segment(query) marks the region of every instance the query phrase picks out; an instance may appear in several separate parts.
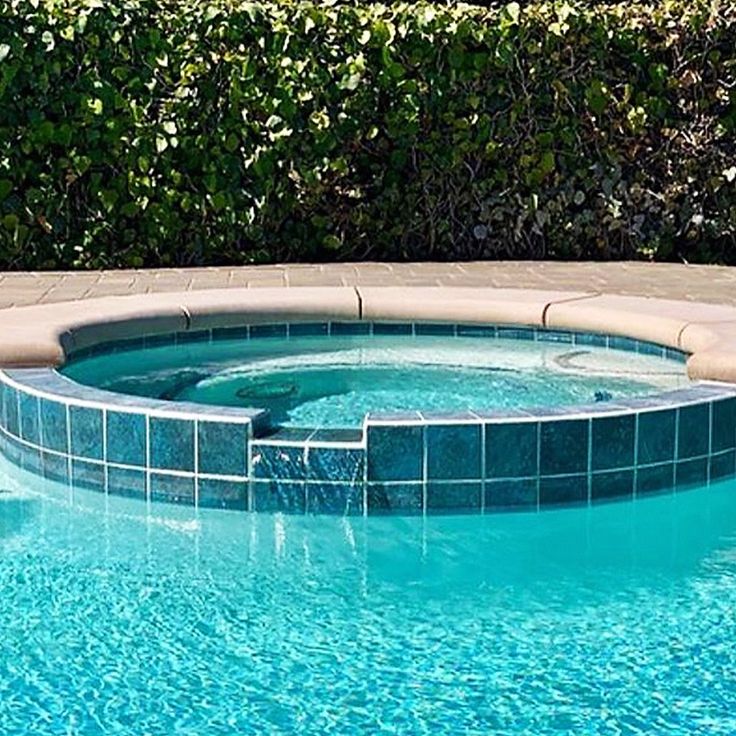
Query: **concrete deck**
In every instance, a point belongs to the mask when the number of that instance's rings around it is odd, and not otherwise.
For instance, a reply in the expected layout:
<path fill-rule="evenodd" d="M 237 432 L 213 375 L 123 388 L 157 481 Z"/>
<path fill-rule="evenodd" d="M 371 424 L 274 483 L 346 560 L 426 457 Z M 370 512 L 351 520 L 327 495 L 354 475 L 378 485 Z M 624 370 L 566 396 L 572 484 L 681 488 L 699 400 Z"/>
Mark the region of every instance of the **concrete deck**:
<path fill-rule="evenodd" d="M 209 328 L 220 325 L 270 321 L 339 320 L 416 320 L 520 324 L 608 333 L 656 342 L 692 353 L 688 366 L 691 377 L 736 382 L 736 268 L 636 263 L 575 263 L 499 262 L 492 263 L 342 264 L 73 273 L 0 273 L 0 366 L 58 365 L 70 351 L 99 342 L 134 335 Z"/>
<path fill-rule="evenodd" d="M 387 264 L 381 263 L 263 266 L 227 268 L 168 269 L 131 271 L 20 273 L 0 273 L 0 309 L 83 299 L 149 293 L 181 292 L 206 289 L 317 286 L 437 286 L 584 291 L 736 305 L 736 268 L 629 262 L 619 263 L 501 262 L 477 262 L 473 263 L 427 263 Z"/>

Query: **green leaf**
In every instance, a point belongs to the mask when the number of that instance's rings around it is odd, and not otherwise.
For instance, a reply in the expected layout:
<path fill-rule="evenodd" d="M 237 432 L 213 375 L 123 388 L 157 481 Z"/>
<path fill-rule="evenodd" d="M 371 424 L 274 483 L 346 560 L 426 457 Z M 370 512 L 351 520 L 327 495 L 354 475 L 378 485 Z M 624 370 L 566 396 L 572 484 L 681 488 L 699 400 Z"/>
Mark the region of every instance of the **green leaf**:
<path fill-rule="evenodd" d="M 0 201 L 4 200 L 13 189 L 13 184 L 11 180 L 7 179 L 0 179 Z"/>

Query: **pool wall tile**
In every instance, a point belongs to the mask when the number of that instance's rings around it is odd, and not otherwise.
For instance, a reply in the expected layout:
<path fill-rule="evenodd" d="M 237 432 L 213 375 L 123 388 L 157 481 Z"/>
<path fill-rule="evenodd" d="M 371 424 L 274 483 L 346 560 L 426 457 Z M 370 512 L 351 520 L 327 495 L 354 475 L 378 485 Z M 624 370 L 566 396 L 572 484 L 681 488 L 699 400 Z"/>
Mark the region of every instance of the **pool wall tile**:
<path fill-rule="evenodd" d="M 588 503 L 589 489 L 589 476 L 585 474 L 575 474 L 550 477 L 541 477 L 539 483 L 539 501 L 540 507 L 563 505 L 579 505 Z"/>
<path fill-rule="evenodd" d="M 306 513 L 321 514 L 350 515 L 362 515 L 364 511 L 364 486 L 362 482 L 329 483 L 317 482 L 308 482 L 306 486 Z"/>
<path fill-rule="evenodd" d="M 711 405 L 703 403 L 680 408 L 678 413 L 677 452 L 677 457 L 679 460 L 704 456 L 709 453 L 709 437 L 710 411 Z"/>
<path fill-rule="evenodd" d="M 368 426 L 367 443 L 367 477 L 369 481 L 400 481 L 421 480 L 423 476 L 423 427 L 416 425 L 398 425 L 388 425 Z"/>
<path fill-rule="evenodd" d="M 540 466 L 539 471 L 542 476 L 583 473 L 588 471 L 588 439 L 590 422 L 586 420 L 568 420 L 553 422 L 545 422 L 541 423 L 540 448 Z"/>
<path fill-rule="evenodd" d="M 367 488 L 368 514 L 380 514 L 401 513 L 411 515 L 423 514 L 424 508 L 424 484 L 415 482 L 416 483 L 368 483 Z"/>
<path fill-rule="evenodd" d="M 708 458 L 703 457 L 695 459 L 681 461 L 675 464 L 675 484 L 678 489 L 685 488 L 696 485 L 703 485 L 707 483 L 708 477 Z"/>
<path fill-rule="evenodd" d="M 304 482 L 288 482 L 277 480 L 256 480 L 251 482 L 251 487 L 253 510 L 259 512 L 278 512 L 304 514 L 306 510 L 306 490 Z"/>
<path fill-rule="evenodd" d="M 538 471 L 539 422 L 524 422 L 516 423 L 485 424 L 485 478 L 507 478 L 536 476 Z"/>
<path fill-rule="evenodd" d="M 315 336 L 325 336 L 329 334 L 329 323 L 320 322 L 316 323 L 312 322 L 313 323 L 293 323 L 289 325 L 289 336 L 292 337 Z"/>
<path fill-rule="evenodd" d="M 411 335 L 413 331 L 413 326 L 411 323 L 397 322 L 373 322 L 373 335 Z"/>
<path fill-rule="evenodd" d="M 428 513 L 456 512 L 461 511 L 471 513 L 478 513 L 483 503 L 483 485 L 479 482 L 428 482 L 426 490 L 426 504 Z"/>
<path fill-rule="evenodd" d="M 150 494 L 151 500 L 184 505 L 194 505 L 195 501 L 195 478 L 191 476 L 172 475 L 154 472 L 150 474 Z"/>
<path fill-rule="evenodd" d="M 41 451 L 41 465 L 43 476 L 50 480 L 61 483 L 66 485 L 70 482 L 68 458 L 65 456 Z"/>
<path fill-rule="evenodd" d="M 103 464 L 84 461 L 75 458 L 71 460 L 72 481 L 72 485 L 76 488 L 91 490 L 105 491 L 105 469 Z"/>
<path fill-rule="evenodd" d="M 596 471 L 620 468 L 631 468 L 634 464 L 636 432 L 636 417 L 632 413 L 614 416 L 596 418 L 592 419 L 591 438 L 591 470 Z"/>
<path fill-rule="evenodd" d="M 145 471 L 126 468 L 120 468 L 113 466 L 108 466 L 108 494 L 145 500 L 147 495 L 147 483 Z"/>
<path fill-rule="evenodd" d="M 21 438 L 28 442 L 36 445 L 40 444 L 39 400 L 35 395 L 21 393 L 19 406 Z"/>
<path fill-rule="evenodd" d="M 70 405 L 69 411 L 71 453 L 76 457 L 103 460 L 103 415 L 101 409 Z"/>
<path fill-rule="evenodd" d="M 109 410 L 106 413 L 106 458 L 108 462 L 116 463 L 139 467 L 146 467 L 146 448 L 147 444 L 146 419 L 144 414 Z"/>
<path fill-rule="evenodd" d="M 736 451 L 731 450 L 714 455 L 709 458 L 709 480 L 716 481 L 733 477 L 736 473 Z"/>
<path fill-rule="evenodd" d="M 250 334 L 251 338 L 285 338 L 287 335 L 287 324 L 256 324 L 250 326 Z"/>
<path fill-rule="evenodd" d="M 638 416 L 638 463 L 644 465 L 673 461 L 675 455 L 676 413 L 674 409 L 659 411 L 643 411 Z"/>
<path fill-rule="evenodd" d="M 634 491 L 634 472 L 631 468 L 626 470 L 619 470 L 596 472 L 591 475 L 591 500 L 593 503 L 601 501 L 606 501 L 614 499 L 632 498 Z"/>
<path fill-rule="evenodd" d="M 365 472 L 365 452 L 361 449 L 330 447 L 310 447 L 307 454 L 307 480 L 327 481 L 331 480 L 348 481 L 352 483 L 362 482 Z"/>
<path fill-rule="evenodd" d="M 195 454 L 194 421 L 190 420 L 159 417 L 149 418 L 149 442 L 150 468 L 187 471 L 193 472 L 195 468 L 194 458 Z"/>
<path fill-rule="evenodd" d="M 227 480 L 204 478 L 200 478 L 198 482 L 198 502 L 200 507 L 246 511 L 248 506 L 248 481 Z"/>
<path fill-rule="evenodd" d="M 69 453 L 68 442 L 67 407 L 63 403 L 42 399 L 40 406 L 41 428 L 40 444 L 44 448 L 67 454 Z"/>
<path fill-rule="evenodd" d="M 712 411 L 712 452 L 715 453 L 725 450 L 733 449 L 736 445 L 736 399 L 727 399 L 713 402 Z"/>
<path fill-rule="evenodd" d="M 306 464 L 305 459 L 306 449 L 304 445 L 278 445 L 259 444 L 254 443 L 251 464 L 254 479 L 295 480 L 304 481 L 306 474 Z"/>
<path fill-rule="evenodd" d="M 248 472 L 248 439 L 249 425 L 214 421 L 203 421 L 201 418 L 198 422 L 198 473 L 246 477 Z"/>
<path fill-rule="evenodd" d="M 485 497 L 484 506 L 487 511 L 500 510 L 536 510 L 538 506 L 538 480 L 534 478 L 520 478 L 518 479 L 486 480 L 484 487 Z"/>
<path fill-rule="evenodd" d="M 332 322 L 330 325 L 330 333 L 335 336 L 351 336 L 366 335 L 370 334 L 371 328 L 370 323 L 362 322 Z"/>
<path fill-rule="evenodd" d="M 652 493 L 671 492 L 674 487 L 674 463 L 670 462 L 646 467 L 639 467 L 637 470 L 636 485 L 636 495 L 644 495 Z"/>
<path fill-rule="evenodd" d="M 5 397 L 5 425 L 8 433 L 16 437 L 20 437 L 19 404 L 19 397 L 18 393 L 14 388 L 8 387 Z"/>
<path fill-rule="evenodd" d="M 454 424 L 452 425 L 429 425 L 426 429 L 427 459 L 427 480 L 452 480 L 481 479 L 482 473 L 481 424 Z"/>

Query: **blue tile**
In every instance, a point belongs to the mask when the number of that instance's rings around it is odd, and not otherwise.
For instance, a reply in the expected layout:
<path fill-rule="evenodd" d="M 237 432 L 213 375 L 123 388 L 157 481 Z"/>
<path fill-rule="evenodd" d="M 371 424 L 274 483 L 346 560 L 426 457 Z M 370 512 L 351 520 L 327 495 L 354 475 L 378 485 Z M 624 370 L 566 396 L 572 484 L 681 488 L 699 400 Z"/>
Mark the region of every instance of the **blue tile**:
<path fill-rule="evenodd" d="M 538 440 L 539 424 L 535 422 L 489 424 L 485 425 L 486 478 L 504 478 L 536 476 L 538 472 Z"/>
<path fill-rule="evenodd" d="M 16 466 L 21 466 L 22 462 L 22 447 L 19 442 L 10 436 L 0 435 L 0 439 L 4 443 L 3 448 L 3 452 L 7 460 Z"/>
<path fill-rule="evenodd" d="M 431 336 L 454 336 L 456 328 L 454 324 L 450 323 L 414 323 L 414 331 L 416 335 Z"/>
<path fill-rule="evenodd" d="M 86 462 L 82 460 L 72 459 L 72 485 L 76 488 L 91 490 L 98 492 L 105 492 L 105 487 L 104 465 L 98 463 Z"/>
<path fill-rule="evenodd" d="M 675 484 L 677 489 L 680 489 L 695 486 L 701 486 L 706 485 L 708 478 L 708 458 L 698 458 L 700 459 L 687 460 L 676 463 L 675 470 Z"/>
<path fill-rule="evenodd" d="M 373 335 L 408 335 L 412 334 L 412 323 L 392 322 L 375 322 L 373 325 Z"/>
<path fill-rule="evenodd" d="M 710 417 L 709 404 L 704 403 L 695 405 L 679 408 L 679 417 L 677 458 L 684 459 L 707 455 L 709 451 L 709 427 Z"/>
<path fill-rule="evenodd" d="M 560 505 L 575 505 L 586 504 L 588 500 L 588 475 L 573 475 L 541 478 L 539 489 L 540 506 L 544 507 Z"/>
<path fill-rule="evenodd" d="M 582 345 L 600 347 L 606 347 L 608 344 L 608 336 L 595 333 L 574 333 L 573 341 L 575 345 Z"/>
<path fill-rule="evenodd" d="M 452 425 L 429 425 L 426 429 L 427 455 L 427 478 L 434 480 L 453 480 L 478 479 L 482 478 L 481 459 L 481 426 L 477 424 L 456 424 Z"/>
<path fill-rule="evenodd" d="M 150 440 L 150 464 L 152 468 L 190 471 L 194 471 L 194 422 L 189 420 L 158 417 L 150 417 Z"/>
<path fill-rule="evenodd" d="M 457 335 L 463 337 L 495 338 L 497 334 L 497 329 L 495 326 L 485 325 L 472 325 L 466 324 L 457 326 Z"/>
<path fill-rule="evenodd" d="M 423 483 L 399 483 L 393 484 L 385 483 L 369 483 L 367 489 L 368 513 L 372 515 L 383 514 L 423 514 Z"/>
<path fill-rule="evenodd" d="M 485 510 L 504 510 L 519 509 L 531 510 L 537 508 L 538 494 L 538 483 L 536 479 L 528 478 L 524 479 L 510 479 L 485 481 Z"/>
<path fill-rule="evenodd" d="M 642 341 L 638 341 L 637 346 L 637 350 L 640 354 L 664 357 L 665 353 L 665 349 L 661 346 L 653 343 Z"/>
<path fill-rule="evenodd" d="M 144 348 L 152 348 L 168 346 L 173 346 L 176 342 L 176 333 L 166 333 L 164 334 L 148 335 L 144 337 Z"/>
<path fill-rule="evenodd" d="M 20 414 L 21 436 L 24 440 L 35 445 L 40 445 L 39 405 L 39 399 L 35 396 L 20 392 Z"/>
<path fill-rule="evenodd" d="M 343 515 L 363 515 L 364 488 L 362 483 L 327 483 L 311 482 L 306 485 L 307 512 L 312 513 L 321 513 Z"/>
<path fill-rule="evenodd" d="M 387 425 L 385 426 L 369 426 L 367 442 L 368 462 L 368 479 L 372 481 L 386 481 L 421 480 L 423 467 L 423 428 L 417 425 Z"/>
<path fill-rule="evenodd" d="M 260 325 L 251 325 L 250 330 L 251 338 L 285 338 L 287 335 L 287 328 L 286 324 L 264 324 Z"/>
<path fill-rule="evenodd" d="M 547 475 L 573 474 L 587 471 L 588 459 L 588 438 L 589 422 L 585 420 L 562 420 L 541 422 L 540 451 L 540 474 Z"/>
<path fill-rule="evenodd" d="M 638 464 L 653 464 L 673 460 L 675 452 L 675 437 L 676 415 L 675 410 L 666 410 L 662 411 L 642 412 L 638 414 Z"/>
<path fill-rule="evenodd" d="M 308 452 L 308 461 L 307 477 L 311 480 L 340 480 L 358 482 L 363 480 L 364 474 L 365 453 L 362 449 L 311 447 Z"/>
<path fill-rule="evenodd" d="M 444 482 L 429 482 L 427 486 L 427 509 L 429 513 L 448 512 L 479 512 L 483 493 L 482 482 L 472 482 L 450 483 Z"/>
<path fill-rule="evenodd" d="M 107 461 L 122 464 L 141 467 L 146 467 L 146 424 L 145 415 L 127 412 L 107 411 L 106 417 Z"/>
<path fill-rule="evenodd" d="M 633 470 L 616 470 L 605 472 L 593 473 L 591 477 L 591 498 L 592 502 L 607 500 L 614 498 L 632 498 L 634 487 L 634 474 Z"/>
<path fill-rule="evenodd" d="M 340 336 L 368 335 L 371 331 L 371 324 L 367 322 L 332 322 L 330 325 L 330 331 L 332 335 Z"/>
<path fill-rule="evenodd" d="M 150 492 L 151 500 L 153 501 L 193 506 L 195 501 L 195 481 L 193 477 L 169 475 L 157 473 L 151 473 L 150 478 Z"/>
<path fill-rule="evenodd" d="M 709 476 L 712 481 L 733 477 L 736 473 L 736 451 L 730 450 L 714 456 L 710 457 L 709 462 Z"/>
<path fill-rule="evenodd" d="M 593 471 L 620 468 L 629 468 L 634 465 L 636 428 L 636 417 L 632 413 L 627 415 L 611 416 L 592 419 L 592 448 L 591 465 Z"/>
<path fill-rule="evenodd" d="M 237 325 L 239 326 L 221 327 L 212 329 L 212 337 L 213 341 L 224 340 L 248 340 L 250 336 L 250 327 L 247 325 Z"/>
<path fill-rule="evenodd" d="M 616 350 L 635 352 L 637 349 L 637 341 L 628 337 L 614 336 L 609 337 L 609 347 Z"/>
<path fill-rule="evenodd" d="M 328 323 L 293 323 L 289 325 L 289 334 L 291 337 L 312 336 L 322 336 L 327 335 L 329 331 L 329 327 Z"/>
<path fill-rule="evenodd" d="M 259 512 L 279 512 L 304 514 L 306 509 L 306 502 L 305 483 L 301 482 L 267 481 L 254 481 L 251 485 L 253 501 L 253 510 Z"/>
<path fill-rule="evenodd" d="M 68 454 L 67 415 L 66 405 L 60 403 L 43 399 L 40 406 L 41 416 L 41 444 L 44 448 L 58 451 Z"/>
<path fill-rule="evenodd" d="M 248 503 L 248 481 L 242 481 L 211 479 L 204 479 L 200 478 L 198 484 L 199 506 L 204 507 L 246 511 Z"/>
<path fill-rule="evenodd" d="M 5 398 L 5 425 L 8 433 L 16 437 L 20 437 L 20 425 L 18 407 L 18 393 L 14 388 L 6 387 Z"/>
<path fill-rule="evenodd" d="M 24 445 L 20 445 L 20 467 L 23 469 L 36 475 L 41 475 L 42 471 L 41 460 L 41 453 L 40 449 Z"/>
<path fill-rule="evenodd" d="M 636 491 L 637 495 L 644 495 L 652 493 L 665 492 L 672 491 L 674 480 L 674 463 L 671 462 L 647 467 L 641 467 L 637 469 Z"/>
<path fill-rule="evenodd" d="M 136 498 L 142 500 L 146 500 L 146 473 L 142 470 L 138 470 L 119 468 L 108 466 L 108 493 L 114 495 L 125 497 Z"/>
<path fill-rule="evenodd" d="M 69 465 L 67 457 L 46 452 L 41 452 L 41 463 L 43 476 L 50 480 L 67 485 L 70 481 L 69 474 Z"/>
<path fill-rule="evenodd" d="M 211 340 L 212 334 L 209 330 L 205 329 L 197 330 L 177 333 L 176 338 L 177 345 L 185 345 L 187 344 L 209 342 Z"/>
<path fill-rule="evenodd" d="M 247 457 L 248 425 L 213 421 L 214 422 L 200 420 L 198 424 L 198 467 L 200 473 L 222 475 L 247 476 Z"/>
<path fill-rule="evenodd" d="M 666 348 L 665 351 L 666 358 L 681 363 L 686 363 L 688 358 L 688 354 L 678 350 L 671 348 Z"/>
<path fill-rule="evenodd" d="M 71 446 L 71 453 L 78 457 L 94 459 L 103 459 L 103 427 L 102 410 L 71 405 L 69 411 Z"/>
<path fill-rule="evenodd" d="M 305 480 L 306 476 L 305 451 L 305 446 L 277 445 L 264 445 L 253 446 L 252 461 L 252 471 L 255 478 L 262 479 Z"/>
<path fill-rule="evenodd" d="M 712 452 L 715 453 L 736 447 L 736 399 L 726 399 L 719 401 L 714 401 L 712 408 Z"/>
<path fill-rule="evenodd" d="M 363 429 L 339 428 L 335 428 L 329 427 L 316 430 L 309 437 L 309 441 L 310 445 L 314 443 L 334 442 L 357 443 L 361 443 L 363 438 Z"/>
<path fill-rule="evenodd" d="M 536 331 L 534 328 L 514 327 L 507 327 L 499 326 L 497 329 L 497 337 L 505 339 L 534 341 L 536 336 Z"/>
<path fill-rule="evenodd" d="M 536 336 L 538 342 L 573 343 L 573 336 L 571 332 L 551 330 L 539 329 L 538 328 Z"/>

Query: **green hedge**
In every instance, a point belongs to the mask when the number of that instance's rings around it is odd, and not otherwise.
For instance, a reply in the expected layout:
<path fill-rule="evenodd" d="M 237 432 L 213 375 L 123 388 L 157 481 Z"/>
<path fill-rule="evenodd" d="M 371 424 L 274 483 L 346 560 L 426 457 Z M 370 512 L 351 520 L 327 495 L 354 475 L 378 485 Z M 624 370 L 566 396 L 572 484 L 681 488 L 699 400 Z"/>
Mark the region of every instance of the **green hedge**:
<path fill-rule="evenodd" d="M 324 2 L 228 2 L 224 0 L 4 0 L 0 5 L 0 269 L 243 263 L 292 260 L 524 258 L 653 258 L 736 262 L 736 25 L 734 5 L 710 0 L 659 0 L 655 2 L 510 4 L 498 9 L 418 3 L 389 5 Z"/>

